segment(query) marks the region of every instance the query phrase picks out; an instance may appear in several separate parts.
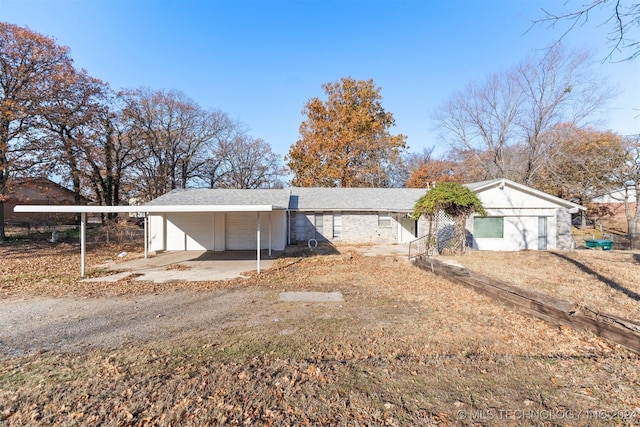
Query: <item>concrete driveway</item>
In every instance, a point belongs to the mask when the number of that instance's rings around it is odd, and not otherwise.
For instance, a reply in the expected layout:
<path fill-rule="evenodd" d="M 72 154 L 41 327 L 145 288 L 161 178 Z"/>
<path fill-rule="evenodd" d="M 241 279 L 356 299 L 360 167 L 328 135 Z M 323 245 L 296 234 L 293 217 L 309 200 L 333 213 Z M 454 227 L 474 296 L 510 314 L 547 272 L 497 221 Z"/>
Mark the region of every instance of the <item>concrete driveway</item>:
<path fill-rule="evenodd" d="M 146 259 L 142 258 L 129 261 L 107 264 L 99 266 L 118 273 L 82 280 L 90 282 L 115 282 L 126 278 L 135 274 L 134 280 L 147 281 L 158 283 L 186 281 L 211 281 L 231 279 L 239 277 L 243 277 L 242 273 L 257 271 L 256 251 L 226 251 L 222 252 L 206 251 L 171 251 L 161 253 Z M 389 244 L 385 245 L 343 245 L 335 247 L 338 252 L 354 249 L 366 256 L 395 256 L 401 259 L 408 259 L 408 244 Z M 268 250 L 262 250 L 261 255 L 261 270 L 265 270 L 271 267 L 277 258 L 282 255 L 282 251 L 273 251 L 270 258 Z"/>
<path fill-rule="evenodd" d="M 243 277 L 243 273 L 257 270 L 256 251 L 226 251 L 222 252 L 206 251 L 171 251 L 161 253 L 146 259 L 142 258 L 123 262 L 107 264 L 100 266 L 119 273 L 83 280 L 91 282 L 117 281 L 136 274 L 135 280 L 162 283 L 181 281 L 215 281 Z M 260 264 L 261 270 L 269 269 L 281 252 L 273 251 L 270 258 L 267 250 L 262 250 Z"/>

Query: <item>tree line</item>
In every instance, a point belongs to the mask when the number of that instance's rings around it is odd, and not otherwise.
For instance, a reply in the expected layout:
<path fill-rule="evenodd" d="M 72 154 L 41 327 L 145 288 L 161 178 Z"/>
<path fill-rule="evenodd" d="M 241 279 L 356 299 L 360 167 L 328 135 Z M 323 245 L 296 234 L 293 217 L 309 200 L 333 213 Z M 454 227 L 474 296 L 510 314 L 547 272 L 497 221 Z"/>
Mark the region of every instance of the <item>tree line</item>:
<path fill-rule="evenodd" d="M 75 67 L 68 48 L 59 45 L 51 38 L 9 23 L 0 22 L 0 239 L 4 239 L 4 204 L 13 176 L 58 176 L 68 183 L 76 195 L 76 203 L 84 196 L 101 205 L 112 206 L 127 204 L 129 200 L 148 201 L 171 190 L 193 186 L 216 188 L 258 188 L 282 186 L 285 172 L 281 159 L 266 141 L 251 136 L 244 124 L 232 119 L 223 111 L 207 111 L 179 91 L 142 88 L 114 91 L 104 82 Z"/>

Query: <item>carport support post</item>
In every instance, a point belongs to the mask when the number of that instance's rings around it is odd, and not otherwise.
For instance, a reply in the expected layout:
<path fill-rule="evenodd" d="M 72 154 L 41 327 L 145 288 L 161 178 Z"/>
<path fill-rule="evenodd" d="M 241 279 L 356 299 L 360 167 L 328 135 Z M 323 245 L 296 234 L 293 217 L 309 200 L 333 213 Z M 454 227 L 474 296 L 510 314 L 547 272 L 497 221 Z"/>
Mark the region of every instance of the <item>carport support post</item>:
<path fill-rule="evenodd" d="M 271 259 L 272 253 L 272 228 L 271 213 L 270 211 L 268 215 L 269 225 L 269 256 Z"/>
<path fill-rule="evenodd" d="M 257 272 L 260 273 L 260 231 L 261 233 L 260 226 L 261 226 L 260 221 L 260 212 L 258 212 L 257 215 Z"/>
<path fill-rule="evenodd" d="M 148 214 L 144 212 L 144 223 L 143 221 L 144 229 L 144 234 L 143 232 L 144 238 L 144 258 L 147 259 L 148 257 Z"/>
<path fill-rule="evenodd" d="M 86 246 L 86 213 L 82 212 L 80 216 L 81 217 L 80 232 L 81 254 L 81 277 L 85 277 L 85 268 Z"/>

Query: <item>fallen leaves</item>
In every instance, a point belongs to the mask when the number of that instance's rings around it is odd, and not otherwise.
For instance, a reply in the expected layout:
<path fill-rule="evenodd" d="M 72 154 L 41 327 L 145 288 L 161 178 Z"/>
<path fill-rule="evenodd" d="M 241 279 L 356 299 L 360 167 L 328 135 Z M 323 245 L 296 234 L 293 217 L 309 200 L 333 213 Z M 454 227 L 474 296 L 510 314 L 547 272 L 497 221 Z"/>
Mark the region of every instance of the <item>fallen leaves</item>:
<path fill-rule="evenodd" d="M 391 257 L 363 257 L 358 252 L 277 260 L 276 267 L 258 276 L 219 283 L 209 282 L 152 286 L 144 283 L 80 284 L 64 271 L 79 256 L 75 247 L 54 246 L 34 249 L 29 255 L 9 250 L 2 266 L 3 274 L 26 274 L 28 262 L 38 256 L 46 267 L 24 281 L 21 295 L 105 295 L 174 292 L 178 289 L 215 290 L 232 287 L 273 293 L 273 302 L 256 301 L 252 293 L 220 326 L 185 332 L 160 341 L 140 342 L 72 354 L 47 353 L 0 361 L 0 423 L 8 425 L 42 424 L 125 425 L 458 425 L 457 411 L 487 411 L 491 408 L 541 410 L 556 407 L 622 409 L 638 404 L 640 359 L 589 334 L 524 317 L 485 297 L 445 281 Z M 277 304 L 276 295 L 282 291 L 342 291 L 346 302 L 339 304 Z M 512 259 L 514 275 L 522 265 L 537 266 L 537 273 L 549 274 L 547 269 L 526 257 Z M 101 256 L 120 253 L 114 246 Z M 101 261 L 96 247 L 92 263 Z M 494 425 L 501 420 L 483 420 Z M 525 270 L 522 277 L 536 273 Z"/>

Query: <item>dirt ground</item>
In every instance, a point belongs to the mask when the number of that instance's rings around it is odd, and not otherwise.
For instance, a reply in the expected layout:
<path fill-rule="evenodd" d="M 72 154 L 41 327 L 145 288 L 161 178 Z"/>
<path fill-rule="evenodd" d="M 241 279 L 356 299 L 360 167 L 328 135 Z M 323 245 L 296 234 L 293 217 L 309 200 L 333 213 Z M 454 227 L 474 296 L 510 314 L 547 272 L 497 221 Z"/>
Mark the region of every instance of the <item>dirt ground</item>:
<path fill-rule="evenodd" d="M 307 256 L 303 253 L 278 260 L 274 267 L 259 276 L 225 281 L 159 284 L 141 282 L 89 283 L 77 281 L 79 263 L 77 245 L 22 245 L 0 246 L 0 351 L 0 424 L 13 425 L 469 425 L 631 425 L 640 423 L 640 357 L 588 333 L 555 326 L 519 315 L 503 305 L 422 271 L 397 256 L 366 257 L 349 248 L 340 248 L 340 254 Z M 575 251 L 561 257 L 530 252 L 494 255 L 473 254 L 460 260 L 470 268 L 493 263 L 495 271 L 525 286 L 549 286 L 550 290 L 594 304 L 594 297 L 625 309 L 625 301 L 611 283 L 635 293 L 639 261 L 633 254 Z M 277 300 L 282 291 L 341 291 L 344 303 L 284 303 Z M 126 249 L 136 257 L 135 248 L 111 247 L 89 248 L 88 268 L 93 276 L 105 273 L 94 268 Z M 637 300 L 629 293 L 631 317 L 635 317 Z"/>

